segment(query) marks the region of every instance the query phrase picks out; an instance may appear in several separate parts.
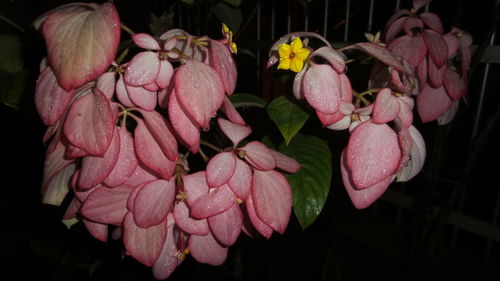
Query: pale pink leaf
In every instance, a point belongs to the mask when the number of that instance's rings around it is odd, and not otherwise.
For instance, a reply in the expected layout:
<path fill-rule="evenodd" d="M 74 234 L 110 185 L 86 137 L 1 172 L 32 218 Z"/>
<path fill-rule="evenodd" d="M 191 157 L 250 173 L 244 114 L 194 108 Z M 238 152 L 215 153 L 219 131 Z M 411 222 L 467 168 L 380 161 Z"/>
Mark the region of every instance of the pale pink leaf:
<path fill-rule="evenodd" d="M 362 189 L 358 189 L 352 181 L 347 162 L 345 155 L 346 151 L 344 150 L 341 157 L 341 170 L 342 178 L 344 185 L 351 200 L 354 206 L 358 209 L 363 209 L 369 206 L 381 196 L 385 191 L 393 180 L 393 176 L 389 176 L 383 179 L 379 182 L 366 188 Z"/>
<path fill-rule="evenodd" d="M 424 30 L 423 35 L 423 39 L 427 48 L 429 56 L 435 64 L 438 69 L 445 65 L 448 57 L 448 48 L 445 40 L 444 40 L 442 35 L 432 30 Z"/>
<path fill-rule="evenodd" d="M 142 86 L 149 84 L 155 80 L 160 70 L 160 61 L 156 52 L 146 51 L 137 53 L 127 66 L 125 71 L 124 78 L 126 85 L 131 86 L 137 87 Z"/>
<path fill-rule="evenodd" d="M 174 70 L 172 64 L 167 60 L 161 60 L 160 63 L 160 69 L 157 76 L 155 81 L 156 85 L 158 85 L 159 88 L 164 89 L 168 87 L 170 83 L 172 77 L 174 73 Z"/>
<path fill-rule="evenodd" d="M 401 17 L 395 20 L 386 28 L 385 34 L 384 38 L 386 43 L 388 43 L 392 42 L 403 29 L 403 27 L 408 18 L 411 18 L 407 16 L 404 17 Z"/>
<path fill-rule="evenodd" d="M 138 161 L 135 154 L 134 145 L 134 141 L 132 137 L 125 127 L 120 127 L 118 131 L 120 142 L 119 154 L 116 163 L 107 177 L 104 181 L 105 184 L 110 187 L 115 187 L 120 185 L 126 181 L 133 173 L 138 165 Z"/>
<path fill-rule="evenodd" d="M 413 105 L 411 105 L 404 101 L 403 97 L 402 97 L 397 98 L 397 100 L 400 108 L 398 116 L 399 119 L 404 126 L 407 127 L 411 126 L 413 122 Z M 409 100 L 413 101 L 413 98 Z"/>
<path fill-rule="evenodd" d="M 172 89 L 169 99 L 168 106 L 168 114 L 173 128 L 180 139 L 181 143 L 185 145 L 192 153 L 197 153 L 199 149 L 200 139 L 200 129 L 197 124 L 194 123 L 184 111 L 179 104 L 177 99 L 176 94 L 174 89 Z"/>
<path fill-rule="evenodd" d="M 319 56 L 328 62 L 335 71 L 336 72 L 340 74 L 340 73 L 344 73 L 345 69 L 345 63 L 343 58 L 337 51 L 330 47 L 324 47 L 320 48 L 316 50 L 311 54 L 309 59 L 313 59 L 317 56 Z"/>
<path fill-rule="evenodd" d="M 144 167 L 139 163 L 137 163 L 137 165 L 134 171 L 133 172 L 127 179 L 124 183 L 126 185 L 135 186 L 133 187 L 138 186 L 146 182 L 147 182 L 158 179 L 158 177 L 151 172 L 151 171 Z"/>
<path fill-rule="evenodd" d="M 48 16 L 43 25 L 43 33 L 47 46 L 49 63 L 53 70 L 61 87 L 68 91 L 95 79 L 108 68 L 115 57 L 120 38 L 120 21 L 116 9 L 112 3 L 106 3 L 93 9 L 85 10 L 80 9 L 71 11 L 59 12 L 56 11 Z"/>
<path fill-rule="evenodd" d="M 119 75 L 119 78 L 116 84 L 116 93 L 117 97 L 121 104 L 122 104 L 127 107 L 136 107 L 136 106 L 131 100 L 128 93 L 127 88 L 124 82 L 123 75 Z"/>
<path fill-rule="evenodd" d="M 222 110 L 231 122 L 244 126 L 246 123 L 245 121 L 233 105 L 231 101 L 226 97 L 225 97 L 223 102 L 222 109 Z"/>
<path fill-rule="evenodd" d="M 209 53 L 210 64 L 220 76 L 226 93 L 227 95 L 231 95 L 233 93 L 236 86 L 237 75 L 237 71 L 236 66 L 228 47 L 219 42 L 215 40 L 210 40 L 210 44 Z"/>
<path fill-rule="evenodd" d="M 453 100 L 457 100 L 464 96 L 466 94 L 467 90 L 467 83 L 465 79 L 465 78 L 460 77 L 460 75 L 456 72 L 450 69 L 446 69 L 446 71 L 444 81 L 444 86 L 449 97 Z"/>
<path fill-rule="evenodd" d="M 391 89 L 385 88 L 378 92 L 374 105 L 372 119 L 374 123 L 381 124 L 388 123 L 396 118 L 400 110 L 400 106 L 397 98 L 393 95 Z"/>
<path fill-rule="evenodd" d="M 267 225 L 279 233 L 283 234 L 288 224 L 290 217 L 292 205 L 292 196 L 289 184 L 285 177 L 280 173 L 274 170 L 264 171 L 254 170 L 252 181 L 252 188 L 251 192 L 254 203 L 255 210 L 258 217 Z"/>
<path fill-rule="evenodd" d="M 210 232 L 204 236 L 195 235 L 191 235 L 189 239 L 189 245 L 190 253 L 197 262 L 213 265 L 219 265 L 223 264 L 227 256 L 228 248 L 218 243 Z"/>
<path fill-rule="evenodd" d="M 230 179 L 227 183 L 230 188 L 235 195 L 239 198 L 245 200 L 250 192 L 252 176 L 252 171 L 250 167 L 243 161 L 239 159 L 236 159 L 236 164 L 234 172 Z"/>
<path fill-rule="evenodd" d="M 113 96 L 115 91 L 116 81 L 115 76 L 115 72 L 106 72 L 102 74 L 101 74 L 97 80 L 96 83 L 96 88 L 98 89 L 105 95 L 108 100 L 112 99 Z"/>
<path fill-rule="evenodd" d="M 205 218 L 215 215 L 225 211 L 230 208 L 234 204 L 236 204 L 236 197 L 226 184 L 218 188 L 213 188 L 206 194 L 199 197 L 191 206 L 191 216 L 198 219 Z"/>
<path fill-rule="evenodd" d="M 412 148 L 410 155 L 410 158 L 404 167 L 398 172 L 397 177 L 397 181 L 402 182 L 408 181 L 417 175 L 422 169 L 425 161 L 426 153 L 426 148 L 424 140 L 422 136 L 418 130 L 413 126 L 408 127 L 413 143 Z"/>
<path fill-rule="evenodd" d="M 232 177 L 235 170 L 236 164 L 236 158 L 235 154 L 231 151 L 227 152 L 222 152 L 217 154 L 212 158 L 210 160 L 207 165 L 206 170 L 207 182 L 210 187 L 218 187 L 226 183 Z"/>
<path fill-rule="evenodd" d="M 157 103 L 157 93 L 150 91 L 145 88 L 141 86 L 137 87 L 125 85 L 127 96 L 132 103 L 134 105 L 147 111 L 151 111 L 155 110 Z"/>
<path fill-rule="evenodd" d="M 124 230 L 123 241 L 128 254 L 129 254 L 137 260 L 147 266 L 153 266 L 160 254 L 166 238 L 167 232 L 167 219 L 157 225 L 147 228 L 142 228 L 136 225 L 132 213 L 129 212 L 125 217 L 124 222 Z"/>
<path fill-rule="evenodd" d="M 268 148 L 263 143 L 256 141 L 251 141 L 243 147 L 239 149 L 245 151 L 244 155 L 244 159 L 250 163 L 254 168 L 261 170 L 270 170 L 276 168 L 276 161 Z"/>
<path fill-rule="evenodd" d="M 89 232 L 92 236 L 98 240 L 103 242 L 107 242 L 108 232 L 108 226 L 105 224 L 98 223 L 83 219 L 83 222 Z"/>
<path fill-rule="evenodd" d="M 164 279 L 168 278 L 178 265 L 182 263 L 183 259 L 179 259 L 178 255 L 178 251 L 176 237 L 174 230 L 176 223 L 172 214 L 169 214 L 167 218 L 167 231 L 166 238 L 159 256 L 155 262 L 152 268 L 153 274 L 157 279 Z"/>
<path fill-rule="evenodd" d="M 134 204 L 133 210 L 135 223 L 140 227 L 147 228 L 159 224 L 166 218 L 168 212 L 172 211 L 176 192 L 175 185 L 175 179 L 168 181 L 160 179 L 160 180 L 151 181 L 142 186 L 140 191 L 137 193 Z"/>
<path fill-rule="evenodd" d="M 50 67 L 46 67 L 40 74 L 36 82 L 35 97 L 35 105 L 40 116 L 45 125 L 49 126 L 53 126 L 60 120 L 67 108 L 67 107 L 73 96 L 73 91 L 67 92 L 62 88 L 58 84 L 55 76 Z"/>
<path fill-rule="evenodd" d="M 252 129 L 248 126 L 240 125 L 229 121 L 222 118 L 217 119 L 219 126 L 225 135 L 230 139 L 233 144 L 233 147 L 236 147 L 240 142 L 242 140 L 252 133 Z"/>
<path fill-rule="evenodd" d="M 175 204 L 173 214 L 175 218 L 176 224 L 181 230 L 189 234 L 196 235 L 207 235 L 209 231 L 208 223 L 206 219 L 195 219 L 190 217 L 190 211 L 188 207 L 185 202 L 181 201 Z"/>
<path fill-rule="evenodd" d="M 452 101 L 445 91 L 444 87 L 434 88 L 428 85 L 425 85 L 421 93 L 416 97 L 416 103 L 417 111 L 423 123 L 429 122 L 435 120 L 449 110 L 448 109 L 452 106 Z"/>
<path fill-rule="evenodd" d="M 426 25 L 434 31 L 440 34 L 443 34 L 443 27 L 440 18 L 436 14 L 428 12 L 424 12 L 419 15 L 420 18 L 425 24 Z"/>
<path fill-rule="evenodd" d="M 88 189 L 93 187 L 102 182 L 106 179 L 117 162 L 120 151 L 120 136 L 119 131 L 115 126 L 113 137 L 111 143 L 106 151 L 103 156 L 85 156 L 82 160 L 78 185 L 82 189 Z"/>
<path fill-rule="evenodd" d="M 158 51 L 161 49 L 159 44 L 157 40 L 152 36 L 146 33 L 138 33 L 133 35 L 132 34 L 132 39 L 136 45 L 144 49 Z"/>
<path fill-rule="evenodd" d="M 121 225 L 124 218 L 127 212 L 126 204 L 129 196 L 133 189 L 131 186 L 122 186 L 114 188 L 109 188 L 102 186 L 93 191 L 86 199 L 83 203 L 81 210 L 82 215 L 89 220 L 105 224 Z"/>
<path fill-rule="evenodd" d="M 447 45 L 448 49 L 448 60 L 453 59 L 457 54 L 458 49 L 459 45 L 459 41 L 455 35 L 451 33 L 446 33 L 448 34 L 443 35 L 443 39 L 444 39 Z"/>
<path fill-rule="evenodd" d="M 349 140 L 346 152 L 347 164 L 352 174 L 352 179 L 355 186 L 360 189 L 367 188 L 379 182 L 392 175 L 398 166 L 401 156 L 401 152 L 399 148 L 398 139 L 396 133 L 386 124 L 376 124 L 370 121 L 368 121 L 359 125 L 352 133 Z"/>
<path fill-rule="evenodd" d="M 168 159 L 175 162 L 178 158 L 177 143 L 168 123 L 168 122 L 160 113 L 155 111 L 151 112 L 147 112 L 142 110 L 139 110 L 143 116 L 145 125 L 160 147 L 164 154 Z"/>
<path fill-rule="evenodd" d="M 434 64 L 433 60 L 429 60 L 428 63 L 428 81 L 432 86 L 436 88 L 441 86 L 445 77 L 445 73 L 446 73 L 448 68 L 446 64 L 439 68 Z"/>
<path fill-rule="evenodd" d="M 271 154 L 272 154 L 276 161 L 276 168 L 278 168 L 289 173 L 295 173 L 299 171 L 301 166 L 299 162 L 292 158 L 284 154 L 274 150 L 270 149 Z"/>
<path fill-rule="evenodd" d="M 235 204 L 227 210 L 219 214 L 212 216 L 208 218 L 208 223 L 210 227 L 211 232 L 218 241 L 225 245 L 230 246 L 235 243 L 241 231 L 242 227 L 242 222 L 243 218 L 241 210 L 238 204 Z"/>
<path fill-rule="evenodd" d="M 192 206 L 197 199 L 206 194 L 210 191 L 208 185 L 206 181 L 206 175 L 205 171 L 201 171 L 192 174 L 184 175 L 182 177 L 186 194 L 186 200 L 188 205 Z"/>
<path fill-rule="evenodd" d="M 252 194 L 250 193 L 245 203 L 246 208 L 248 216 L 252 224 L 259 233 L 263 236 L 268 239 L 271 237 L 273 231 L 274 230 L 270 227 L 259 218 L 255 210 Z"/>
<path fill-rule="evenodd" d="M 410 66 L 416 67 L 423 60 L 427 53 L 427 48 L 422 37 L 424 37 L 419 35 L 415 36 L 410 36 L 406 35 L 397 38 L 390 43 L 387 48 L 396 55 L 408 61 L 412 65 Z"/>
<path fill-rule="evenodd" d="M 211 67 L 196 60 L 192 59 L 178 68 L 175 75 L 175 86 L 177 97 L 182 107 L 192 118 L 199 126 L 205 129 L 209 127 L 209 122 L 223 103 L 224 96 L 224 86 L 218 73 Z"/>
<path fill-rule="evenodd" d="M 328 65 L 314 65 L 304 74 L 303 89 L 306 99 L 313 108 L 326 114 L 332 114 L 338 111 L 341 98 L 340 81 L 339 74 Z"/>
<path fill-rule="evenodd" d="M 384 64 L 390 66 L 399 71 L 408 73 L 412 71 L 406 67 L 401 61 L 401 60 L 392 53 L 385 47 L 380 45 L 369 42 L 361 42 L 350 46 L 349 48 L 355 49 L 366 53 L 372 56 Z M 404 58 L 401 54 L 400 56 Z"/>
<path fill-rule="evenodd" d="M 342 112 L 339 111 L 334 113 L 335 114 L 325 114 L 317 110 L 316 109 L 316 114 L 323 126 L 328 126 L 339 121 L 340 120 L 345 116 Z"/>
<path fill-rule="evenodd" d="M 43 177 L 41 192 L 43 196 L 47 190 L 47 189 L 57 175 L 67 166 L 74 162 L 74 159 L 69 159 L 65 157 L 65 147 L 61 142 L 59 138 L 54 138 L 51 143 L 52 148 L 50 152 L 48 150 L 47 152 L 44 164 Z"/>
<path fill-rule="evenodd" d="M 107 99 L 101 91 L 94 88 L 91 92 L 79 98 L 72 104 L 66 117 L 63 129 L 65 137 L 75 146 L 87 152 L 92 155 L 101 156 L 105 153 L 112 139 L 114 128 L 115 117 Z"/>

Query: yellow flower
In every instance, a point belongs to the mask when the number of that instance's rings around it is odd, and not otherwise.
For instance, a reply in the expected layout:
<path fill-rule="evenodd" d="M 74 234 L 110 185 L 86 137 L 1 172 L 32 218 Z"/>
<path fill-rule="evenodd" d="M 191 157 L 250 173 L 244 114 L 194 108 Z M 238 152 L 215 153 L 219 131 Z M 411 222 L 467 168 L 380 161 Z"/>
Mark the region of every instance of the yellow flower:
<path fill-rule="evenodd" d="M 280 62 L 277 69 L 282 69 L 287 70 L 289 69 L 295 72 L 299 72 L 303 69 L 304 62 L 308 57 L 310 52 L 309 49 L 303 47 L 302 40 L 298 37 L 292 41 L 290 45 L 288 44 L 282 44 L 278 47 L 278 51 L 280 58 Z"/>
<path fill-rule="evenodd" d="M 223 34 L 226 38 L 228 41 L 228 45 L 230 50 L 233 54 L 237 54 L 237 46 L 235 42 L 233 42 L 233 35 L 232 31 L 228 28 L 226 24 L 223 23 L 222 26 L 222 30 Z"/>

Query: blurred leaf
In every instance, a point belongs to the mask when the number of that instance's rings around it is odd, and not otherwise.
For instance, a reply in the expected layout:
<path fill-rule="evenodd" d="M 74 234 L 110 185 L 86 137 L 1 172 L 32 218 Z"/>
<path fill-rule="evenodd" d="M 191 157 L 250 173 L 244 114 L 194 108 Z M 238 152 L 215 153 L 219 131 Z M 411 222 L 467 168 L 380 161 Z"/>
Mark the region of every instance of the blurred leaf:
<path fill-rule="evenodd" d="M 241 107 L 255 107 L 264 108 L 267 104 L 267 102 L 261 98 L 255 95 L 246 93 L 238 93 L 230 96 L 229 98 L 232 103 L 236 108 Z"/>
<path fill-rule="evenodd" d="M 0 34 L 0 70 L 6 71 L 10 73 L 14 73 L 19 71 L 23 68 L 24 64 L 23 62 L 22 45 L 19 37 L 15 35 L 5 34 Z"/>
<path fill-rule="evenodd" d="M 158 36 L 162 35 L 162 34 L 173 27 L 173 20 L 175 15 L 173 12 L 169 12 L 165 11 L 162 15 L 158 17 L 153 14 L 151 14 L 149 27 L 151 32 L 155 35 Z"/>
<path fill-rule="evenodd" d="M 13 108 L 18 110 L 21 108 L 23 100 L 23 96 L 26 90 L 27 80 L 29 74 L 27 70 L 22 70 L 15 73 L 10 73 L 4 70 L 0 70 L 0 101 L 5 104 Z"/>
<path fill-rule="evenodd" d="M 237 33 L 238 30 L 242 22 L 242 13 L 240 9 L 238 8 L 232 7 L 229 5 L 223 2 L 219 2 L 218 4 L 214 6 L 212 10 L 216 17 L 223 23 L 225 23 L 234 34 Z"/>
<path fill-rule="evenodd" d="M 234 7 L 239 7 L 241 3 L 241 0 L 225 0 L 223 1 L 230 5 Z"/>
<path fill-rule="evenodd" d="M 324 206 L 330 188 L 332 172 L 331 159 L 331 153 L 325 141 L 315 136 L 305 136 L 299 134 L 292 140 L 288 146 L 281 144 L 278 150 L 283 153 L 295 159 L 301 164 L 301 168 L 298 173 L 285 175 L 291 186 L 293 197 L 293 204 L 294 212 L 302 228 L 304 229 L 313 223 L 316 219 Z"/>
<path fill-rule="evenodd" d="M 275 123 L 279 129 L 285 140 L 287 145 L 293 137 L 298 133 L 309 117 L 309 114 L 297 104 L 291 101 L 284 96 L 280 96 L 272 101 L 267 107 L 267 112 L 270 117 Z"/>

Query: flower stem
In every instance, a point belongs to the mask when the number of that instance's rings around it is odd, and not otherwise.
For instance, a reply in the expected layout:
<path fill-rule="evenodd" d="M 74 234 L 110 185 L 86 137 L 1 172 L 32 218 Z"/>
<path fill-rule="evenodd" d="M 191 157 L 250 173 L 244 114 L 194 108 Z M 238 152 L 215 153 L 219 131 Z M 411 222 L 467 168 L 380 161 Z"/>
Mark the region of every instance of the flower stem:
<path fill-rule="evenodd" d="M 5 15 L 0 14 L 0 19 L 4 21 L 12 26 L 23 33 L 25 33 L 25 30 L 17 24 L 4 16 Z"/>
<path fill-rule="evenodd" d="M 363 97 L 363 94 L 359 93 L 357 93 L 357 92 L 353 90 L 352 93 L 355 97 L 362 101 L 365 106 L 367 106 L 371 104 L 367 99 Z"/>
<path fill-rule="evenodd" d="M 199 151 L 199 152 L 204 161 L 207 162 L 209 161 L 209 159 L 205 154 L 201 148 L 200 146 Z"/>
<path fill-rule="evenodd" d="M 119 65 L 124 58 L 125 58 L 129 51 L 129 48 L 125 48 L 127 49 L 124 49 L 116 60 L 115 62 Z"/>
<path fill-rule="evenodd" d="M 130 29 L 130 28 L 123 23 L 120 24 L 120 25 L 123 30 L 128 33 L 132 36 L 135 35 L 135 32 Z"/>
<path fill-rule="evenodd" d="M 205 141 L 201 140 L 200 143 L 201 144 L 206 146 L 218 152 L 221 152 L 222 150 L 214 145 Z"/>

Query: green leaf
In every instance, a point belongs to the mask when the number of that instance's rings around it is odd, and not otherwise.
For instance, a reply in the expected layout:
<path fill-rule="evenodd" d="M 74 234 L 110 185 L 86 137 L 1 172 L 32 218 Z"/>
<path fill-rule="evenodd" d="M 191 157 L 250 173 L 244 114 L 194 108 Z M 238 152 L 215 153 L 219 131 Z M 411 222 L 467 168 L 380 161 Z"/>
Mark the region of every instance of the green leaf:
<path fill-rule="evenodd" d="M 293 205 L 294 211 L 303 230 L 314 222 L 323 208 L 330 188 L 332 172 L 331 159 L 331 153 L 326 142 L 319 138 L 314 136 L 305 136 L 299 134 L 292 140 L 288 146 L 281 144 L 278 150 L 283 153 L 295 159 L 301 164 L 301 168 L 298 173 L 285 175 L 291 186 L 293 197 Z"/>
<path fill-rule="evenodd" d="M 0 70 L 0 102 L 1 102 L 17 110 L 21 109 L 23 101 L 23 97 L 25 93 L 28 83 L 27 79 L 29 74 L 27 70 L 23 70 L 15 73 L 10 73 L 4 70 Z"/>
<path fill-rule="evenodd" d="M 214 14 L 221 22 L 226 24 L 233 33 L 236 34 L 242 22 L 243 17 L 240 9 L 231 6 L 223 2 L 219 2 L 218 4 L 214 6 L 212 10 Z"/>
<path fill-rule="evenodd" d="M 267 112 L 270 117 L 275 123 L 279 129 L 285 140 L 287 145 L 293 137 L 298 133 L 309 117 L 308 111 L 306 111 L 297 104 L 293 102 L 284 96 L 280 96 L 272 101 L 267 107 Z"/>
<path fill-rule="evenodd" d="M 6 34 L 0 34 L 0 70 L 6 71 L 10 73 L 14 73 L 19 71 L 23 68 L 24 64 L 23 62 L 22 45 L 19 37 L 14 35 Z"/>
<path fill-rule="evenodd" d="M 246 93 L 238 93 L 230 96 L 229 98 L 232 103 L 236 108 L 241 107 L 254 107 L 265 108 L 267 104 L 267 102 L 261 98 L 255 95 Z"/>

